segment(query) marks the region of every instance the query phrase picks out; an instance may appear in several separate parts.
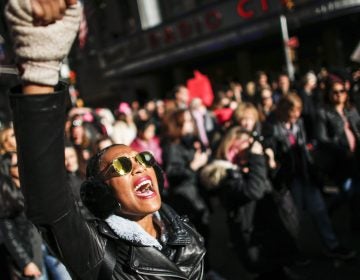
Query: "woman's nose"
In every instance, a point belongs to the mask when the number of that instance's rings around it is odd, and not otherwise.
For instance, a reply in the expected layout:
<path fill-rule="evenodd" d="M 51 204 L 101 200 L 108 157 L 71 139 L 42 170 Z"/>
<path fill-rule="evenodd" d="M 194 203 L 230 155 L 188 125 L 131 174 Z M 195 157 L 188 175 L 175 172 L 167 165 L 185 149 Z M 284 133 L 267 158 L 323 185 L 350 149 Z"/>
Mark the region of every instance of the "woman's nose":
<path fill-rule="evenodd" d="M 141 173 L 145 171 L 146 167 L 145 167 L 136 160 L 134 158 L 133 163 L 132 175 L 133 174 L 137 174 Z"/>

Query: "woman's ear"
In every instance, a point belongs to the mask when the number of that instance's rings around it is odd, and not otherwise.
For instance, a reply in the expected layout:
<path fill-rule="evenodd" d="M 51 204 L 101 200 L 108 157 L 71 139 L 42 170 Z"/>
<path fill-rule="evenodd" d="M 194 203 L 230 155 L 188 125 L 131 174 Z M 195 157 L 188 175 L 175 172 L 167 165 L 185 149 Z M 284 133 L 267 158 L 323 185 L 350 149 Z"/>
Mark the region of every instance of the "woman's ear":
<path fill-rule="evenodd" d="M 105 219 L 112 214 L 119 208 L 119 204 L 113 193 L 112 187 L 104 183 L 103 181 L 90 177 L 82 183 L 80 190 L 80 195 L 84 205 L 98 218 Z"/>

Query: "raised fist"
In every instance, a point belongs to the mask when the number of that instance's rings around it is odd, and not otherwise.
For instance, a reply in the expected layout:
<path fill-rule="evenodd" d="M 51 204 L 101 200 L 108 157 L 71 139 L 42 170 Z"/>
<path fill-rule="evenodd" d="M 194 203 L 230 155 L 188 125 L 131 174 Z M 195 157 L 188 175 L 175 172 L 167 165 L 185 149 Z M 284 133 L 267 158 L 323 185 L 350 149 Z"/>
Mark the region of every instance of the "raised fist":
<path fill-rule="evenodd" d="M 60 64 L 68 53 L 76 36 L 80 24 L 81 8 L 80 3 L 68 6 L 64 11 L 63 18 L 45 26 L 41 25 L 34 25 L 35 17 L 32 4 L 36 2 L 33 0 L 9 0 L 5 10 L 5 14 L 10 28 L 14 43 L 14 50 L 17 57 L 17 61 L 22 81 L 29 83 L 54 86 L 58 83 Z M 45 0 L 40 1 L 36 0 L 38 5 L 39 3 L 45 3 Z M 42 15 L 43 16 L 48 15 L 45 11 Z M 53 2 L 55 0 L 47 0 Z"/>

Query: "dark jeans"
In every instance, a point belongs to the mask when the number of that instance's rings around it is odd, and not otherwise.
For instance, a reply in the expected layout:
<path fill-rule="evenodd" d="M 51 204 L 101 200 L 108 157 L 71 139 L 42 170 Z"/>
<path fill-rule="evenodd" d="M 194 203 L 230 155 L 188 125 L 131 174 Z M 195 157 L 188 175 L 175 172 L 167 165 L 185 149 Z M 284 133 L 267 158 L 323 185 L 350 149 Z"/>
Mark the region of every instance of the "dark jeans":
<path fill-rule="evenodd" d="M 322 193 L 316 184 L 312 182 L 306 182 L 300 178 L 295 178 L 292 183 L 290 189 L 301 216 L 304 210 L 308 211 L 316 226 L 323 242 L 327 249 L 332 249 L 339 245 L 339 243 L 334 231 L 327 209 Z"/>

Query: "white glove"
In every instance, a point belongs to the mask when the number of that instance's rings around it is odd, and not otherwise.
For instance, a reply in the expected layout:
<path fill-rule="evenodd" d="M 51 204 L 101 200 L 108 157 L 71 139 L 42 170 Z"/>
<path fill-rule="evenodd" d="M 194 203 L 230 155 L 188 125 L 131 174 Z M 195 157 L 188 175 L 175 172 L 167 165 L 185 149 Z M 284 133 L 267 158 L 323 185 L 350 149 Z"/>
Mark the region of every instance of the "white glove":
<path fill-rule="evenodd" d="M 70 6 L 66 9 L 64 17 L 60 20 L 46 26 L 34 26 L 30 0 L 9 0 L 5 10 L 5 15 L 12 33 L 14 48 L 18 61 L 17 61 L 22 81 L 32 83 L 54 86 L 58 83 L 60 64 L 68 53 L 76 36 L 80 24 L 81 8 L 80 3 Z"/>

